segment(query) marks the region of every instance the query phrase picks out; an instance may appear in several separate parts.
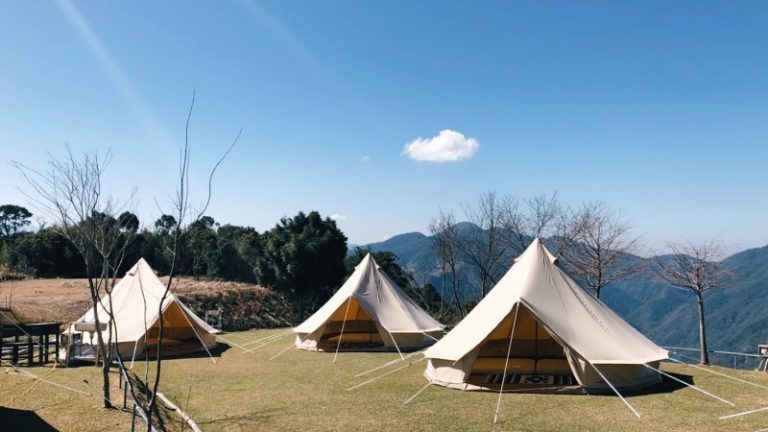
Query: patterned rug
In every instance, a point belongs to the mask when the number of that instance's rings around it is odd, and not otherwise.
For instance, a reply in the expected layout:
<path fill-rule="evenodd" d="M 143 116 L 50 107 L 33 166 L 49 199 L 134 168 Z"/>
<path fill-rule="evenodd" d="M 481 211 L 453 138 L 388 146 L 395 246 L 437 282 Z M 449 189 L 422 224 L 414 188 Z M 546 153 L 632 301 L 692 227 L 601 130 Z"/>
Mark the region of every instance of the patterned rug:
<path fill-rule="evenodd" d="M 485 384 L 501 384 L 504 378 L 504 384 L 530 385 L 555 386 L 570 386 L 579 384 L 572 375 L 547 375 L 525 374 L 507 374 L 506 377 L 502 374 L 487 374 L 485 380 Z"/>

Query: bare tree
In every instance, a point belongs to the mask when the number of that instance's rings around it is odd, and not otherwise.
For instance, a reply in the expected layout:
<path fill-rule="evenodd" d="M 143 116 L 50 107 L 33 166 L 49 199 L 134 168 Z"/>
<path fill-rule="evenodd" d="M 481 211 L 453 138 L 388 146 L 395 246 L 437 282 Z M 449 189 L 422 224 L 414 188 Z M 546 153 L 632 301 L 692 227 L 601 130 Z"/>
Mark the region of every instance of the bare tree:
<path fill-rule="evenodd" d="M 460 265 L 460 250 L 458 246 L 459 238 L 458 228 L 453 214 L 444 212 L 441 210 L 438 215 L 431 223 L 429 228 L 432 239 L 433 250 L 435 251 L 438 263 L 441 269 L 443 281 L 443 297 L 445 297 L 445 292 L 446 278 L 450 278 L 451 294 L 452 300 L 459 315 L 463 319 L 464 315 L 464 311 L 460 296 L 457 277 L 457 272 Z"/>
<path fill-rule="evenodd" d="M 587 202 L 570 219 L 570 232 L 573 236 L 566 237 L 566 243 L 559 248 L 560 255 L 564 258 L 565 266 L 595 292 L 598 299 L 606 285 L 631 277 L 642 269 L 640 260 L 632 260 L 629 255 L 636 251 L 641 238 L 631 235 L 631 225 L 616 214 L 612 214 L 602 202 Z"/>
<path fill-rule="evenodd" d="M 145 410 L 148 416 L 147 431 L 151 431 L 152 417 L 156 410 L 156 397 L 161 380 L 162 368 L 162 343 L 165 329 L 164 322 L 163 309 L 178 271 L 180 256 L 181 246 L 191 227 L 203 217 L 211 201 L 213 180 L 216 171 L 238 142 L 242 133 L 242 128 L 233 141 L 211 169 L 208 180 L 207 196 L 203 204 L 198 208 L 194 208 L 191 200 L 189 186 L 190 151 L 189 138 L 189 127 L 195 101 L 195 94 L 193 93 L 185 126 L 185 141 L 180 153 L 179 170 L 179 179 L 176 191 L 171 200 L 171 214 L 174 219 L 174 225 L 170 229 L 172 240 L 170 246 L 172 250 L 170 251 L 171 261 L 167 283 L 158 307 L 159 326 L 155 364 L 154 377 L 151 386 L 145 375 L 145 385 L 149 393 Z"/>
<path fill-rule="evenodd" d="M 433 237 L 433 246 L 444 275 L 449 271 L 452 285 L 453 298 L 462 316 L 464 311 L 458 296 L 457 277 L 458 268 L 464 265 L 477 269 L 479 298 L 483 298 L 497 282 L 498 277 L 511 265 L 513 258 L 525 250 L 534 238 L 548 236 L 556 236 L 564 240 L 557 244 L 565 244 L 564 239 L 574 237 L 565 211 L 558 201 L 557 194 L 536 196 L 521 201 L 514 197 L 500 195 L 494 191 L 482 193 L 477 207 L 463 206 L 464 214 L 467 220 L 474 228 L 459 229 L 453 214 L 440 212 L 431 225 L 430 230 Z"/>
<path fill-rule="evenodd" d="M 55 220 L 54 228 L 67 238 L 83 258 L 93 309 L 99 355 L 102 361 L 103 401 L 105 409 L 113 407 L 110 397 L 110 378 L 109 371 L 114 353 L 112 341 L 117 339 L 117 328 L 112 316 L 111 295 L 117 270 L 122 264 L 126 248 L 132 239 L 134 231 L 123 230 L 116 216 L 126 207 L 102 192 L 102 182 L 104 171 L 111 158 L 109 153 L 103 158 L 96 152 L 84 153 L 78 159 L 67 145 L 65 158 L 58 159 L 51 155 L 46 168 L 42 170 L 33 169 L 19 162 L 13 162 L 31 189 L 27 195 Z M 101 329 L 103 322 L 108 324 L 107 341 Z M 108 316 L 100 316 L 100 310 L 106 311 Z"/>
<path fill-rule="evenodd" d="M 672 287 L 692 292 L 696 296 L 698 314 L 700 345 L 700 363 L 704 365 L 709 364 L 709 355 L 706 335 L 705 316 L 703 294 L 707 291 L 717 288 L 727 288 L 732 286 L 732 278 L 730 273 L 722 266 L 723 248 L 721 243 L 715 239 L 695 246 L 692 242 L 667 244 L 672 254 L 668 256 L 656 257 L 656 270 L 661 279 Z"/>
<path fill-rule="evenodd" d="M 542 238 L 564 233 L 563 228 L 567 226 L 564 219 L 565 214 L 555 191 L 550 197 L 544 194 L 524 199 L 521 206 L 519 198 L 508 196 L 502 197 L 500 204 L 500 216 L 502 227 L 501 238 L 507 247 L 519 254 L 523 252 L 535 238 Z"/>
<path fill-rule="evenodd" d="M 477 209 L 464 205 L 465 215 L 468 221 L 474 225 L 477 229 L 458 230 L 458 238 L 457 247 L 462 253 L 467 262 L 477 269 L 479 281 L 479 295 L 482 299 L 497 282 L 497 277 L 504 269 L 503 258 L 508 248 L 503 241 L 503 231 L 504 209 L 496 191 L 490 191 L 482 194 L 479 200 Z"/>

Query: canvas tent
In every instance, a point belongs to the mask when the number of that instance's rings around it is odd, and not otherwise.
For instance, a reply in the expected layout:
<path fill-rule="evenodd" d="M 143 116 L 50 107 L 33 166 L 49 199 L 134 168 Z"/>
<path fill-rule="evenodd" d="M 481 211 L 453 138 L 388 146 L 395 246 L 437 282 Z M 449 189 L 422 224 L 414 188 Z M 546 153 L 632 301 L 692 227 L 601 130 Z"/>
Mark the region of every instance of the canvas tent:
<path fill-rule="evenodd" d="M 156 352 L 160 325 L 158 312 L 162 296 L 166 288 L 146 261 L 142 257 L 114 287 L 111 295 L 114 314 L 113 329 L 116 329 L 116 341 L 117 353 L 123 358 L 141 357 Z M 188 353 L 213 348 L 216 344 L 215 334 L 219 332 L 199 318 L 170 291 L 163 304 L 163 332 L 162 353 L 171 355 Z M 77 359 L 92 359 L 96 356 L 97 337 L 94 333 L 87 331 L 77 331 L 78 327 L 82 328 L 95 322 L 93 307 L 80 318 L 69 326 L 68 332 L 72 341 L 68 354 Z M 109 321 L 110 303 L 105 295 L 98 306 L 99 321 L 104 323 Z M 102 332 L 106 340 L 109 329 Z"/>
<path fill-rule="evenodd" d="M 369 253 L 358 265 L 353 273 L 336 293 L 316 312 L 293 330 L 296 335 L 295 343 L 298 348 L 315 351 L 323 351 L 339 349 L 369 349 L 378 348 L 403 350 L 418 348 L 428 345 L 442 334 L 444 326 L 423 310 L 384 273 Z"/>
<path fill-rule="evenodd" d="M 644 364 L 657 368 L 660 361 L 668 357 L 667 351 L 657 346 L 602 303 L 584 290 L 556 265 L 556 260 L 536 238 L 492 291 L 451 331 L 424 353 L 428 361 L 424 376 L 432 383 L 467 390 L 497 389 L 501 381 L 517 384 L 538 382 L 556 385 L 575 385 L 590 389 L 607 389 L 606 379 L 617 388 L 640 387 L 659 382 L 660 376 Z"/>

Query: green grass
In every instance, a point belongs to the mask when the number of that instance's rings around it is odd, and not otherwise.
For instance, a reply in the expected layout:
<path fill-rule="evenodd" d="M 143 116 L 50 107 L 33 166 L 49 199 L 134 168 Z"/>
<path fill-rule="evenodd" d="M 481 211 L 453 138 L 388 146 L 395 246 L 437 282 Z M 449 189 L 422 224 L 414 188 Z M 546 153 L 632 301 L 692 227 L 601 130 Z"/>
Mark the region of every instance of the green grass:
<path fill-rule="evenodd" d="M 206 357 L 165 361 L 161 391 L 187 411 L 205 431 L 302 430 L 320 431 L 357 430 L 447 431 L 498 430 L 534 431 L 754 431 L 768 427 L 768 411 L 719 422 L 718 417 L 768 405 L 768 390 L 739 383 L 685 366 L 664 364 L 662 369 L 679 374 L 692 375 L 696 385 L 737 404 L 734 409 L 689 388 L 630 396 L 627 400 L 642 414 L 639 420 L 615 396 L 535 394 L 506 394 L 502 396 L 499 424 L 492 424 L 498 394 L 479 392 L 465 392 L 434 386 L 428 388 L 405 407 L 402 403 L 426 384 L 422 374 L 426 362 L 421 361 L 355 390 L 347 389 L 379 373 L 355 379 L 354 374 L 373 368 L 397 357 L 396 353 L 340 353 L 336 364 L 332 364 L 333 353 L 314 353 L 290 349 L 272 360 L 268 360 L 293 342 L 290 335 L 248 354 L 233 345 L 222 353 L 215 364 Z M 97 409 L 99 399 L 75 394 L 40 383 L 27 394 L 19 396 L 33 382 L 10 374 L 0 375 L 0 405 L 33 410 L 55 427 L 65 430 L 114 430 L 117 425 L 126 425 L 125 415 Z M 91 383 L 97 383 L 97 370 L 92 367 L 58 368 L 46 378 L 81 388 L 90 388 L 81 381 L 85 375 Z M 768 374 L 715 368 L 715 370 L 768 387 Z M 226 334 L 223 338 L 238 344 L 283 331 L 268 330 Z M 48 369 L 29 369 L 44 376 Z M 142 375 L 143 364 L 137 364 L 135 371 Z M 47 402 L 34 400 L 36 396 L 52 399 Z M 111 427 L 100 425 L 106 421 Z"/>

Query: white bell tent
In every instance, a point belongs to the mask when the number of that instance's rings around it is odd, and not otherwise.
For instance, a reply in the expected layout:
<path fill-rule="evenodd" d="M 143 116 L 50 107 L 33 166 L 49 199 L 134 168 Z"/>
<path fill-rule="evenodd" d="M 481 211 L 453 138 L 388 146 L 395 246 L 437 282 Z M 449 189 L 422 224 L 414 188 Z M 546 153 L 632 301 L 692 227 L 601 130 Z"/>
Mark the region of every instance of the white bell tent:
<path fill-rule="evenodd" d="M 444 326 L 421 308 L 384 273 L 369 253 L 358 265 L 352 274 L 338 291 L 316 312 L 301 324 L 293 329 L 296 336 L 295 344 L 298 348 L 315 351 L 323 351 L 343 349 L 409 349 L 420 348 L 431 343 L 442 335 Z"/>
<path fill-rule="evenodd" d="M 655 344 L 626 322 L 609 308 L 584 290 L 556 265 L 556 260 L 536 238 L 506 274 L 483 300 L 449 334 L 424 352 L 428 361 L 425 376 L 431 383 L 466 390 L 497 389 L 505 384 L 538 384 L 574 386 L 591 389 L 640 387 L 659 382 L 661 378 L 655 369 L 660 361 L 668 358 L 668 352 Z"/>
<path fill-rule="evenodd" d="M 124 358 L 135 358 L 156 353 L 160 324 L 158 311 L 163 294 L 166 288 L 146 261 L 142 257 L 113 288 L 111 296 L 111 303 L 114 310 L 114 321 L 110 321 L 109 316 L 110 304 L 107 296 L 103 296 L 98 306 L 98 314 L 100 323 L 112 324 L 112 339 L 116 346 L 118 355 Z M 199 318 L 170 291 L 164 300 L 162 309 L 163 329 L 162 354 L 167 355 L 174 355 L 212 349 L 216 344 L 215 334 L 220 332 Z M 68 332 L 73 342 L 69 349 L 73 359 L 92 359 L 96 358 L 97 336 L 93 331 L 95 327 L 94 308 L 90 308 L 80 319 L 70 325 Z M 103 336 L 106 342 L 109 332 L 109 327 L 105 325 Z"/>

